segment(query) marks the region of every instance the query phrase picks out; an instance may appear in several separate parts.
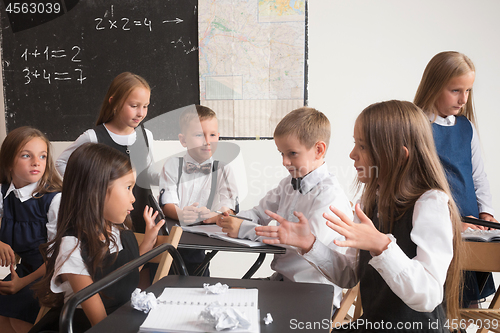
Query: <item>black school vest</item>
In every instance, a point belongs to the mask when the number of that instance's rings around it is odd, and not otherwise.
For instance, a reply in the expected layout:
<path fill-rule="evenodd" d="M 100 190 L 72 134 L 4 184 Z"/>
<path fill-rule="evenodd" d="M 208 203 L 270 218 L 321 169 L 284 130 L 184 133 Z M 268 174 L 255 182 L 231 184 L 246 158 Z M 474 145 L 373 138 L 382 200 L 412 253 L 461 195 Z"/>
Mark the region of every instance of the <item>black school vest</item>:
<path fill-rule="evenodd" d="M 118 256 L 115 256 L 115 253 L 111 254 L 109 252 L 105 258 L 103 263 L 97 271 L 93 279 L 94 281 L 98 281 L 113 271 L 134 259 L 139 257 L 139 250 L 136 238 L 132 231 L 128 230 L 121 230 L 120 235 L 123 248 L 122 250 L 118 252 Z M 108 315 L 114 311 L 119 307 L 129 301 L 132 293 L 138 285 L 139 281 L 139 269 L 135 269 L 125 277 L 106 288 L 101 291 L 100 295 Z M 85 262 L 87 255 L 86 250 L 82 248 L 82 257 Z"/>
<path fill-rule="evenodd" d="M 416 332 L 450 332 L 443 327 L 446 320 L 446 316 L 442 304 L 438 306 L 431 312 L 419 312 L 410 308 L 397 296 L 393 292 L 373 266 L 367 264 L 372 257 L 368 251 L 360 251 L 359 258 L 360 291 L 363 307 L 363 313 L 362 317 L 368 322 L 373 323 L 372 327 L 364 325 L 360 331 Z M 396 239 L 398 245 L 409 258 L 415 258 L 417 247 L 410 237 L 410 233 L 412 229 L 413 208 L 408 210 L 400 220 L 395 222 L 392 233 Z M 393 329 L 388 329 L 387 324 L 383 330 L 377 330 L 375 325 L 380 324 L 382 321 L 391 325 Z M 373 221 L 374 225 L 380 230 L 377 212 L 375 210 Z M 436 324 L 438 329 L 434 329 Z M 398 324 L 402 327 L 397 328 Z"/>
<path fill-rule="evenodd" d="M 148 195 L 152 193 L 149 186 L 148 167 L 147 161 L 149 153 L 149 144 L 144 126 L 141 124 L 137 130 L 136 128 L 136 140 L 132 146 L 123 146 L 115 143 L 102 123 L 94 128 L 98 142 L 105 144 L 121 152 L 131 159 L 132 165 L 136 171 L 137 175 L 136 184 L 133 189 L 133 193 L 136 201 L 134 203 L 134 209 L 130 214 L 135 232 L 144 233 L 145 231 L 145 222 L 143 216 L 144 209 L 148 202 Z"/>

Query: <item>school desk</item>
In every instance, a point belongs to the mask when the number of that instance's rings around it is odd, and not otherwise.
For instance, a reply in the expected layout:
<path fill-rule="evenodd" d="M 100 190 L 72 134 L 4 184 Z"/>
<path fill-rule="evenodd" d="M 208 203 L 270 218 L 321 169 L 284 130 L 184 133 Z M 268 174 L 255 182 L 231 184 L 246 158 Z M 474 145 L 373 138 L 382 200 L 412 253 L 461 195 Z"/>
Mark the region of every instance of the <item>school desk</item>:
<path fill-rule="evenodd" d="M 295 331 L 322 332 L 329 332 L 333 298 L 333 286 L 324 284 L 285 282 L 262 280 L 252 280 L 213 278 L 206 277 L 169 275 L 146 290 L 154 293 L 157 298 L 166 287 L 191 287 L 202 288 L 203 283 L 213 284 L 220 282 L 231 287 L 250 288 L 257 288 L 259 291 L 258 295 L 260 327 L 260 333 L 275 332 L 291 332 Z M 86 333 L 102 333 L 107 332 L 136 333 L 148 314 L 134 310 L 128 302 Z M 266 326 L 262 319 L 270 312 L 274 322 Z"/>
<path fill-rule="evenodd" d="M 198 249 L 210 251 L 206 255 L 204 260 L 195 271 L 194 275 L 200 275 L 213 257 L 220 251 L 238 252 L 259 253 L 258 258 L 242 278 L 247 279 L 251 278 L 253 274 L 257 271 L 264 261 L 266 254 L 285 254 L 285 248 L 269 245 L 263 245 L 254 247 L 250 247 L 213 238 L 204 235 L 191 233 L 187 232 L 183 232 L 180 240 L 178 246 L 179 249 Z M 179 222 L 167 218 L 166 222 L 169 230 Z"/>

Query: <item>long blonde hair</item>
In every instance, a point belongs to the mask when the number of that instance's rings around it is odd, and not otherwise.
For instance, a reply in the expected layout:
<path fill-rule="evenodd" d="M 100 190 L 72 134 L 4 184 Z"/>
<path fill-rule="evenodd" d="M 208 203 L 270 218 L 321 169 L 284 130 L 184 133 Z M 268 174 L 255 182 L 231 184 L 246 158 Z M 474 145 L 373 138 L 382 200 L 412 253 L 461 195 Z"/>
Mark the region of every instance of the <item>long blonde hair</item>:
<path fill-rule="evenodd" d="M 456 77 L 464 75 L 470 72 L 475 72 L 475 68 L 473 62 L 464 54 L 454 51 L 445 51 L 437 54 L 430 60 L 425 69 L 414 99 L 414 103 L 426 113 L 430 114 L 439 115 L 435 104 L 441 93 L 450 80 Z M 476 122 L 473 104 L 473 92 L 471 88 L 467 103 L 462 107 L 458 115 L 464 115 L 476 126 Z"/>
<path fill-rule="evenodd" d="M 421 195 L 430 190 L 439 190 L 448 194 L 450 215 L 453 226 L 454 234 L 453 242 L 454 256 L 448 270 L 445 288 L 445 294 L 447 314 L 450 319 L 458 317 L 458 313 L 461 282 L 460 254 L 462 250 L 461 221 L 458 209 L 453 199 L 441 164 L 436 151 L 430 123 L 425 114 L 411 102 L 393 100 L 368 106 L 358 117 L 356 123 L 365 142 L 367 151 L 372 165 L 379 170 L 378 176 L 371 177 L 365 185 L 361 198 L 364 210 L 368 217 L 373 218 L 375 207 L 378 207 L 381 232 L 391 232 L 393 225 L 408 209 L 412 208 Z"/>
<path fill-rule="evenodd" d="M 96 126 L 105 123 L 112 121 L 116 114 L 122 109 L 123 105 L 130 94 L 135 88 L 144 88 L 151 92 L 151 89 L 146 80 L 140 76 L 129 72 L 124 72 L 115 77 L 109 88 L 102 104 L 99 116 L 96 122 Z"/>

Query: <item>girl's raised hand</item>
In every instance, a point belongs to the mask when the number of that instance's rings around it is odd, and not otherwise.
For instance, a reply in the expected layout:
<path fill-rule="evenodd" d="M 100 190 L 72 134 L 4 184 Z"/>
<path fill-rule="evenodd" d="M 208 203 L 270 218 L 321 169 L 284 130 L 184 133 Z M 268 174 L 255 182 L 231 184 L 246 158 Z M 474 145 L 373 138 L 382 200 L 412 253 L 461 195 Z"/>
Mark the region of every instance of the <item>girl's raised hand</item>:
<path fill-rule="evenodd" d="M 391 241 L 388 236 L 378 231 L 375 227 L 372 222 L 364 213 L 361 209 L 359 204 L 356 204 L 355 208 L 355 212 L 361 223 L 355 223 L 348 218 L 342 211 L 330 205 L 331 210 L 337 217 L 324 213 L 323 215 L 327 220 L 327 226 L 345 237 L 345 241 L 334 240 L 334 243 L 339 246 L 344 247 L 350 247 L 370 251 L 373 256 L 380 255 L 387 247 Z"/>
<path fill-rule="evenodd" d="M 10 246 L 11 245 L 5 244 L 7 243 L 0 242 L 0 266 L 5 267 L 7 267 L 16 263 L 15 255 L 14 252 Z"/>
<path fill-rule="evenodd" d="M 145 235 L 144 239 L 140 246 L 141 254 L 145 253 L 150 250 L 151 250 L 156 242 L 157 236 L 160 229 L 164 224 L 166 222 L 163 219 L 156 224 L 155 225 L 155 220 L 159 212 L 154 210 L 153 208 L 146 205 L 144 211 L 143 216 L 146 224 Z"/>
<path fill-rule="evenodd" d="M 299 220 L 299 222 L 291 222 L 278 215 L 266 209 L 266 214 L 280 223 L 280 226 L 259 226 L 255 228 L 256 233 L 258 236 L 271 237 L 269 238 L 261 240 L 265 243 L 270 244 L 284 244 L 298 247 L 305 253 L 311 249 L 315 241 L 315 237 L 312 233 L 308 221 L 302 213 L 298 212 L 294 212 L 294 214 Z"/>

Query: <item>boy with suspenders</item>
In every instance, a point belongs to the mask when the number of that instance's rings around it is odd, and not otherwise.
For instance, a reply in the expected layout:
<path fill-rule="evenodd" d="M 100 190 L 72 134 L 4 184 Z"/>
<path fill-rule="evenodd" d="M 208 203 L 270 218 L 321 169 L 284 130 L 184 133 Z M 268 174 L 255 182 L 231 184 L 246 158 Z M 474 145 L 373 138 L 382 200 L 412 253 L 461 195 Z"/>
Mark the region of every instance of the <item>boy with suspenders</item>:
<path fill-rule="evenodd" d="M 206 223 L 215 223 L 217 216 L 214 211 L 228 211 L 233 214 L 237 212 L 237 199 L 238 195 L 234 173 L 230 167 L 219 161 L 214 160 L 212 155 L 215 150 L 219 137 L 216 113 L 207 107 L 196 105 L 196 111 L 190 107 L 182 113 L 180 117 L 181 132 L 179 136 L 179 140 L 183 146 L 187 148 L 186 154 L 182 157 L 173 157 L 166 161 L 160 174 L 160 191 L 159 202 L 166 217 L 180 221 L 182 225 L 187 225 L 202 221 Z M 205 256 L 204 250 L 179 249 L 190 274 L 192 274 L 203 260 Z M 204 275 L 208 275 L 207 269 Z"/>

